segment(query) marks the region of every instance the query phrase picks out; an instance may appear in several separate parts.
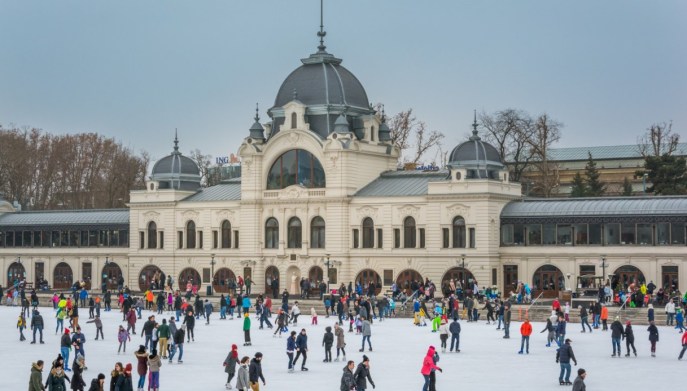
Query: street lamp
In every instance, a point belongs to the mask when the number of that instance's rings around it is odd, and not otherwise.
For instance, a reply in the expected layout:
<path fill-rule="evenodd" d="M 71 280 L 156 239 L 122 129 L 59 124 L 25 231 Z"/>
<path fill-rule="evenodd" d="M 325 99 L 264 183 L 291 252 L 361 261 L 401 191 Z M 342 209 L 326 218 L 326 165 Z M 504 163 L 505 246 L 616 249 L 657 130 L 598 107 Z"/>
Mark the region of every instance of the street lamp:
<path fill-rule="evenodd" d="M 322 261 L 327 268 L 327 293 L 331 292 L 330 287 L 330 269 L 332 266 L 336 266 L 341 263 L 340 262 L 335 260 L 330 260 L 330 254 L 325 254 L 326 256 L 326 261 Z"/>
<path fill-rule="evenodd" d="M 463 287 L 464 297 L 466 296 L 467 292 L 467 274 L 465 268 L 465 254 L 461 254 L 462 264 L 462 270 L 464 283 Z"/>
<path fill-rule="evenodd" d="M 606 279 L 606 275 L 605 270 L 607 266 L 606 261 L 606 255 L 601 255 L 602 261 L 601 265 L 602 269 L 602 285 L 605 285 Z"/>
<path fill-rule="evenodd" d="M 210 265 L 211 263 L 211 276 L 210 281 L 211 279 L 210 285 L 208 289 L 209 294 L 211 295 L 215 294 L 213 293 L 214 273 L 214 268 L 216 263 L 215 260 L 215 253 L 211 254 L 211 260 Z"/>

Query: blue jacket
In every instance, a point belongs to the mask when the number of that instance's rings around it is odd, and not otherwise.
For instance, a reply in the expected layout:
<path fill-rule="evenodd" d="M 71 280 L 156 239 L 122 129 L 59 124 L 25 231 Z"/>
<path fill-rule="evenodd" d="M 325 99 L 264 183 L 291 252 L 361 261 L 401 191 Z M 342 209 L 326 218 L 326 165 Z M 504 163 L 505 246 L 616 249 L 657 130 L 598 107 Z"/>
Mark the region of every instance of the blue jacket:
<path fill-rule="evenodd" d="M 80 298 L 81 300 L 85 300 L 88 296 L 88 292 L 84 289 L 82 289 L 80 293 Z"/>
<path fill-rule="evenodd" d="M 558 323 L 556 329 L 556 333 L 559 335 L 565 335 L 566 333 L 566 322 L 564 321 L 562 321 Z"/>
<path fill-rule="evenodd" d="M 415 312 L 419 312 L 420 310 L 420 305 L 419 301 L 415 301 L 413 305 L 414 311 Z"/>
<path fill-rule="evenodd" d="M 247 308 L 249 308 L 251 305 L 250 298 L 248 296 L 244 296 L 242 300 L 242 307 Z"/>
<path fill-rule="evenodd" d="M 287 350 L 288 352 L 292 352 L 295 351 L 296 347 L 296 342 L 294 339 L 289 337 L 287 340 Z"/>
<path fill-rule="evenodd" d="M 297 348 L 298 348 L 302 350 L 307 349 L 307 339 L 308 339 L 307 335 L 302 334 L 298 334 L 298 335 L 295 342 Z"/>

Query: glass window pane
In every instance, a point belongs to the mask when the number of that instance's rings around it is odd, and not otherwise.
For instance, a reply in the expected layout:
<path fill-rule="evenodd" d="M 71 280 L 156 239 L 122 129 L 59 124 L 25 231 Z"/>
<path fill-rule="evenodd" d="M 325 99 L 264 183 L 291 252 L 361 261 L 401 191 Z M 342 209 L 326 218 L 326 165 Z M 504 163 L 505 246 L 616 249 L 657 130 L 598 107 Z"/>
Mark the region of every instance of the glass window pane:
<path fill-rule="evenodd" d="M 635 223 L 622 223 L 621 228 L 621 244 L 626 245 L 631 245 L 636 243 L 635 238 Z"/>
<path fill-rule="evenodd" d="M 666 245 L 670 244 L 670 223 L 656 223 L 656 245 Z"/>
<path fill-rule="evenodd" d="M 543 224 L 543 244 L 546 245 L 555 245 L 556 243 L 556 225 L 554 224 Z"/>
<path fill-rule="evenodd" d="M 637 243 L 641 245 L 653 245 L 653 241 L 652 224 L 637 224 Z"/>
<path fill-rule="evenodd" d="M 671 243 L 674 244 L 685 244 L 685 224 L 683 223 L 672 223 L 671 226 Z"/>
<path fill-rule="evenodd" d="M 501 228 L 501 238 L 502 244 L 507 245 L 512 245 L 513 243 L 513 224 L 504 224 Z"/>
<path fill-rule="evenodd" d="M 601 225 L 599 224 L 589 224 L 589 244 L 592 245 L 599 245 L 602 243 L 601 240 Z"/>
<path fill-rule="evenodd" d="M 285 153 L 282 157 L 282 171 L 281 184 L 283 188 L 296 184 L 297 166 L 297 156 L 296 151 L 292 150 Z"/>
<path fill-rule="evenodd" d="M 313 178 L 312 155 L 308 152 L 304 150 L 298 150 L 298 183 L 303 186 L 308 188 L 313 187 Z"/>
<path fill-rule="evenodd" d="M 570 225 L 566 224 L 557 224 L 557 245 L 572 245 L 572 230 Z"/>
<path fill-rule="evenodd" d="M 539 224 L 528 224 L 526 227 L 528 236 L 527 241 L 527 245 L 542 245 L 542 226 Z"/>
<path fill-rule="evenodd" d="M 575 244 L 578 245 L 587 245 L 588 243 L 588 231 L 587 224 L 574 224 L 573 226 L 575 237 Z"/>
<path fill-rule="evenodd" d="M 513 240 L 515 245 L 523 245 L 524 243 L 524 225 L 522 224 L 514 224 L 513 235 Z"/>
<path fill-rule="evenodd" d="M 620 224 L 614 223 L 604 224 L 604 241 L 606 245 L 620 245 Z"/>

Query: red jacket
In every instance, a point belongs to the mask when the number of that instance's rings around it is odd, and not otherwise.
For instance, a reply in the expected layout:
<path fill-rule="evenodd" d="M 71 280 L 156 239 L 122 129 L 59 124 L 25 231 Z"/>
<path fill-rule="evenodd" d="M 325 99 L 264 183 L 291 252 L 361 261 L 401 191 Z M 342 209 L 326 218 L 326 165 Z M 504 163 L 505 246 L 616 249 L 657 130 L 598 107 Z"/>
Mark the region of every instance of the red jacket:
<path fill-rule="evenodd" d="M 435 365 L 433 358 L 435 351 L 435 350 L 434 346 L 430 346 L 428 350 L 427 354 L 424 359 L 423 364 L 421 371 L 422 376 L 423 375 L 429 375 L 432 369 L 440 370 L 440 368 L 439 367 Z"/>
<path fill-rule="evenodd" d="M 687 345 L 687 333 L 683 333 L 682 340 L 682 345 Z"/>
<path fill-rule="evenodd" d="M 526 322 L 522 324 L 520 330 L 522 336 L 530 336 L 532 333 L 532 327 L 530 323 L 528 322 Z"/>

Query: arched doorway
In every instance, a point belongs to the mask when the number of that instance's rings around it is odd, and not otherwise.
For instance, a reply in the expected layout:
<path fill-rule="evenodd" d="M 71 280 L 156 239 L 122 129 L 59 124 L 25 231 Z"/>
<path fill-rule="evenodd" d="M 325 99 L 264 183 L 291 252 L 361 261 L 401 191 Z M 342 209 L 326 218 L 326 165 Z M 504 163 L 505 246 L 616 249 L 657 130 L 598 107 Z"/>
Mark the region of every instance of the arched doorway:
<path fill-rule="evenodd" d="M 355 279 L 356 287 L 359 282 L 361 284 L 362 288 L 363 295 L 367 295 L 370 283 L 374 283 L 375 289 L 375 295 L 377 295 L 381 292 L 382 286 L 382 281 L 380 275 L 375 271 L 371 269 L 364 269 L 358 273 Z"/>
<path fill-rule="evenodd" d="M 65 262 L 62 262 L 57 264 L 54 270 L 53 277 L 53 284 L 52 282 L 53 289 L 59 290 L 64 289 L 70 289 L 73 283 L 73 275 L 71 267 Z"/>
<path fill-rule="evenodd" d="M 14 262 L 9 266 L 7 275 L 8 275 L 7 285 L 10 286 L 17 284 L 19 281 L 23 280 L 26 276 L 26 272 L 24 266 L 18 262 Z"/>
<path fill-rule="evenodd" d="M 543 298 L 551 298 L 558 297 L 558 292 L 565 289 L 565 280 L 562 271 L 555 266 L 551 265 L 543 265 L 536 270 L 533 275 L 533 280 L 531 288 L 533 297 L 536 298 L 543 292 Z M 504 296 L 508 296 L 509 292 L 504 292 Z"/>
<path fill-rule="evenodd" d="M 323 269 L 318 266 L 314 266 L 309 269 L 308 276 L 311 284 L 311 288 L 310 292 L 315 295 L 319 295 L 320 291 L 319 287 L 319 283 L 323 281 Z"/>
<path fill-rule="evenodd" d="M 228 268 L 219 268 L 215 273 L 213 280 L 213 287 L 214 291 L 221 293 L 229 293 L 230 289 L 229 290 L 230 281 L 236 282 L 236 277 L 234 273 Z"/>
<path fill-rule="evenodd" d="M 201 281 L 200 275 L 197 270 L 191 267 L 189 267 L 182 270 L 179 276 L 178 285 L 181 291 L 187 291 L 187 283 L 191 282 L 192 287 L 197 291 L 200 291 Z"/>
<path fill-rule="evenodd" d="M 301 272 L 299 268 L 295 266 L 291 266 L 286 270 L 286 275 L 288 282 L 288 290 L 291 295 L 295 295 L 300 293 L 300 288 Z"/>
<path fill-rule="evenodd" d="M 279 271 L 277 267 L 273 266 L 269 266 L 266 270 L 265 275 L 265 290 L 266 294 L 270 294 L 276 297 L 279 293 L 280 286 L 279 275 Z M 272 287 L 272 282 L 276 280 L 277 282 L 275 286 L 277 292 L 273 292 Z"/>
<path fill-rule="evenodd" d="M 611 281 L 612 287 L 616 292 L 619 284 L 620 284 L 623 290 L 627 290 L 630 285 L 634 283 L 637 289 L 643 282 L 646 282 L 644 275 L 637 267 L 630 265 L 622 266 L 616 270 L 613 277 Z"/>
<path fill-rule="evenodd" d="M 454 267 L 447 271 L 442 278 L 441 290 L 445 295 L 451 293 L 451 279 L 458 290 L 459 289 L 464 290 L 468 295 L 472 294 L 472 289 L 476 281 L 473 274 L 466 268 L 458 267 Z"/>
<path fill-rule="evenodd" d="M 102 274 L 102 279 L 106 284 L 106 290 L 116 290 L 118 286 L 117 282 L 122 275 L 121 268 L 117 264 L 113 262 L 109 262 L 103 267 Z"/>
<path fill-rule="evenodd" d="M 149 289 L 151 290 L 162 289 L 166 279 L 165 275 L 160 268 L 154 265 L 146 265 L 141 271 L 139 275 L 139 287 L 142 293 Z"/>
<path fill-rule="evenodd" d="M 409 296 L 412 294 L 411 283 L 414 281 L 418 283 L 418 284 L 422 284 L 423 280 L 422 276 L 415 270 L 411 269 L 407 269 L 398 274 L 396 279 L 396 283 L 399 290 L 404 292 L 405 294 Z"/>

